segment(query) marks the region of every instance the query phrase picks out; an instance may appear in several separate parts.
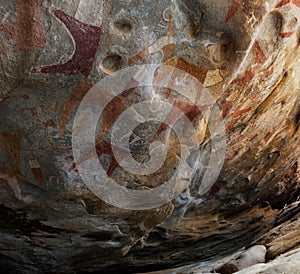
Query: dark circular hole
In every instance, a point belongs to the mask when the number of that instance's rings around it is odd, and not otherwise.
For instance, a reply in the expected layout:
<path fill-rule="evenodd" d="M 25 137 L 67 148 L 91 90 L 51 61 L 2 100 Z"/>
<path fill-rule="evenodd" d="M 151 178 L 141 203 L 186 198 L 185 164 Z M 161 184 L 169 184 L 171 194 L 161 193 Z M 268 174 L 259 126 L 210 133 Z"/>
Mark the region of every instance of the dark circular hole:
<path fill-rule="evenodd" d="M 121 69 L 122 65 L 123 65 L 123 61 L 121 56 L 117 54 L 113 54 L 104 58 L 101 63 L 100 66 L 101 69 L 104 73 L 111 74 Z"/>
<path fill-rule="evenodd" d="M 123 19 L 119 20 L 118 20 L 114 22 L 114 25 L 115 29 L 116 29 L 121 32 L 125 34 L 129 34 L 132 30 L 132 26 L 129 20 Z"/>

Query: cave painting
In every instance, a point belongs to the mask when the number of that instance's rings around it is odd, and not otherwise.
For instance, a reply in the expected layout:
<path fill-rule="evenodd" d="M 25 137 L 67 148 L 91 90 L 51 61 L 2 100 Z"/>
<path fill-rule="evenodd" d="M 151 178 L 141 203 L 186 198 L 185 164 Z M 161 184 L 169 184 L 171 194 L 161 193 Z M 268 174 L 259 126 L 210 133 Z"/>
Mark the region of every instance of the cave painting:
<path fill-rule="evenodd" d="M 183 102 L 175 100 L 173 104 L 173 107 L 168 114 L 165 119 L 164 123 L 162 123 L 158 130 L 155 133 L 152 138 L 152 141 L 156 141 L 155 140 L 163 131 L 167 129 L 168 125 L 173 126 L 176 122 L 178 119 L 177 115 L 173 115 L 176 113 L 178 108 L 190 121 L 193 121 L 198 117 L 202 115 L 202 112 L 208 109 L 212 106 L 210 105 L 201 106 L 201 108 L 197 105 Z M 198 134 L 198 143 L 202 143 L 204 136 L 206 130 L 207 122 L 204 118 L 202 118 L 202 122 L 204 126 L 203 131 L 199 130 Z M 182 135 L 188 134 L 187 133 L 188 125 L 182 129 Z"/>
<path fill-rule="evenodd" d="M 245 75 L 241 78 L 237 79 L 232 82 L 232 84 L 244 85 L 245 86 L 249 85 L 257 73 L 258 73 L 262 66 L 267 60 L 267 58 L 257 41 L 255 41 L 252 48 L 253 57 L 255 62 L 255 66 L 248 70 L 246 70 Z M 270 74 L 270 71 L 266 72 L 268 73 L 269 72 Z"/>
<path fill-rule="evenodd" d="M 249 85 L 261 69 L 263 65 L 267 60 L 267 58 L 265 54 L 256 40 L 253 44 L 252 49 L 252 53 L 255 66 L 253 66 L 249 69 L 247 69 L 242 77 L 234 80 L 230 83 L 234 85 L 245 87 Z M 238 123 L 241 118 L 252 110 L 252 109 L 253 108 L 249 107 L 248 108 L 242 109 L 237 110 L 232 113 L 229 114 L 229 117 L 233 120 L 231 120 L 230 124 L 227 125 L 227 131 L 229 132 L 233 130 Z M 265 72 L 265 76 L 267 77 L 271 75 L 274 71 L 274 67 L 272 67 L 272 68 Z"/>
<path fill-rule="evenodd" d="M 141 51 L 129 59 L 128 63 L 133 64 L 160 50 L 163 54 L 163 64 L 173 67 L 190 74 L 203 84 L 210 70 L 207 68 L 201 67 L 188 62 L 182 57 L 175 57 L 175 47 L 172 28 L 172 21 L 169 17 L 167 35 L 162 37 L 157 40 L 147 48 Z M 126 98 L 134 89 L 138 84 L 134 78 L 128 86 L 128 88 L 120 95 L 115 97 L 105 109 L 103 113 L 102 121 L 100 130 L 96 140 L 96 149 L 98 157 L 104 154 L 110 156 L 111 160 L 107 173 L 108 177 L 112 175 L 114 171 L 119 165 L 114 156 L 113 153 L 111 144 L 103 139 L 108 133 L 119 116 L 131 102 L 131 101 Z M 60 135 L 62 135 L 71 114 L 76 107 L 78 107 L 82 99 L 91 87 L 92 85 L 83 80 L 70 94 L 63 109 L 60 125 Z M 185 114 L 190 121 L 196 120 L 194 119 L 202 114 L 197 105 L 187 102 L 183 102 L 176 100 L 178 101 L 173 102 L 174 108 L 177 108 Z M 172 75 L 165 93 L 165 99 L 167 100 L 170 96 L 172 91 L 172 87 L 178 76 L 178 71 L 175 70 Z M 156 133 L 154 133 L 153 138 L 157 138 L 166 128 L 163 123 Z M 206 123 L 204 120 L 204 128 L 199 137 L 199 144 L 203 140 L 206 129 Z M 83 161 L 92 157 L 92 152 L 87 152 L 82 158 Z M 198 93 L 196 97 L 196 102 L 200 97 L 203 85 L 199 85 L 198 89 Z M 154 82 L 165 76 L 163 75 L 159 74 L 154 77 Z M 74 163 L 69 170 L 72 171 L 76 169 L 76 164 Z M 172 109 L 170 113 L 166 119 L 172 119 Z M 202 106 L 208 108 L 212 106 Z"/>
<path fill-rule="evenodd" d="M 129 84 L 128 88 L 122 94 L 118 96 L 114 96 L 106 91 L 101 90 L 101 94 L 103 94 L 109 98 L 113 96 L 113 98 L 103 111 L 101 126 L 98 134 L 96 138 L 96 149 L 98 157 L 104 154 L 111 156 L 111 162 L 109 167 L 107 171 L 107 175 L 110 176 L 112 175 L 116 167 L 120 166 L 119 165 L 113 154 L 112 147 L 110 143 L 106 141 L 101 140 L 106 136 L 110 130 L 112 126 L 119 116 L 126 108 L 132 101 L 128 100 L 126 96 L 133 91 L 134 87 L 135 87 L 139 84 L 133 80 Z M 79 84 L 70 94 L 67 99 L 66 103 L 64 105 L 59 126 L 60 136 L 62 136 L 65 128 L 68 122 L 73 111 L 78 108 L 81 102 L 84 97 L 93 86 L 92 84 L 85 80 L 82 80 Z M 93 153 L 91 151 L 87 151 L 87 153 L 82 156 L 82 161 L 89 159 Z M 96 98 L 92 103 L 102 106 L 102 101 Z M 74 164 L 70 167 L 69 171 L 73 171 L 76 167 L 76 164 Z"/>
<path fill-rule="evenodd" d="M 33 175 L 36 181 L 37 182 L 41 184 L 45 183 L 45 180 L 43 175 L 42 170 L 38 161 L 36 158 L 32 158 L 34 159 L 29 160 L 29 164 Z"/>
<path fill-rule="evenodd" d="M 290 32 L 283 32 L 278 35 L 282 38 L 287 38 L 291 37 L 294 33 L 294 31 Z"/>
<path fill-rule="evenodd" d="M 126 96 L 133 91 L 134 88 L 130 86 L 123 93 L 118 96 L 114 96 L 114 97 L 106 107 L 103 112 L 102 125 L 100 130 L 96 139 L 96 144 L 102 140 L 106 136 L 114 122 L 116 121 L 118 117 L 132 101 L 126 99 Z M 70 117 L 74 110 L 78 108 L 80 104 L 84 97 L 93 86 L 92 84 L 85 80 L 82 80 L 69 95 L 65 104 L 63 108 L 60 121 L 59 130 L 60 136 L 62 136 Z M 112 97 L 113 95 L 107 92 L 108 91 L 101 90 L 101 94 L 108 97 Z M 96 104 L 98 103 L 101 107 L 101 103 L 97 97 L 93 103 Z M 134 86 L 137 86 L 137 83 L 132 82 Z"/>
<path fill-rule="evenodd" d="M 133 92 L 138 83 L 133 78 L 127 89 L 119 96 L 115 97 L 105 109 L 103 113 L 102 124 L 100 131 L 96 139 L 96 149 L 98 157 L 104 154 L 109 155 L 111 159 L 111 161 L 106 174 L 110 177 L 119 165 L 114 156 L 111 144 L 103 139 L 107 134 L 118 117 L 132 101 L 125 98 L 129 93 Z M 173 37 L 171 25 L 171 19 L 169 23 L 167 36 L 160 38 L 146 49 L 138 53 L 129 60 L 129 64 L 132 64 L 140 60 L 157 51 L 162 51 L 164 55 L 163 61 L 166 65 L 174 67 L 184 71 L 190 74 L 196 78 L 202 83 L 205 81 L 206 75 L 209 70 L 189 63 L 183 57 L 175 58 L 175 46 L 173 42 Z M 77 88 L 71 93 L 64 107 L 63 114 L 60 126 L 61 135 L 65 127 L 69 116 L 76 106 L 79 106 L 80 102 L 91 86 L 85 82 L 81 82 Z M 177 101 L 173 102 L 174 108 L 178 108 L 186 115 L 189 120 L 193 121 L 197 116 L 201 115 L 201 111 L 199 110 L 198 106 L 193 104 Z M 166 99 L 168 99 L 172 90 L 171 88 L 176 78 L 176 70 L 172 76 L 165 95 Z M 163 124 L 153 136 L 154 139 L 158 137 L 167 127 Z M 83 161 L 92 157 L 92 153 L 87 152 L 81 159 Z M 69 171 L 73 171 L 77 168 L 75 163 L 70 167 Z M 166 119 L 172 119 L 172 109 Z M 201 89 L 199 89 L 199 93 L 196 100 L 200 98 Z M 204 134 L 201 134 L 201 141 L 204 137 Z M 208 108 L 211 106 L 202 106 Z M 204 128 L 206 132 L 206 124 Z M 176 121 L 171 120 L 171 123 Z M 161 75 L 157 77 L 164 77 Z"/>
<path fill-rule="evenodd" d="M 226 23 L 230 21 L 235 15 L 239 8 L 243 3 L 244 0 L 233 0 L 232 6 L 231 7 L 228 12 L 226 17 L 225 20 Z M 293 4 L 298 7 L 300 7 L 300 0 L 282 0 L 276 4 L 275 8 L 280 8 L 284 6 L 289 4 Z M 287 33 L 286 35 L 288 35 Z"/>
<path fill-rule="evenodd" d="M 59 10 L 54 10 L 53 12 L 54 16 L 62 22 L 68 30 L 72 37 L 74 42 L 74 51 L 73 55 L 70 60 L 64 63 L 55 64 L 33 69 L 32 72 L 49 73 L 55 74 L 55 73 L 75 75 L 83 75 L 87 77 L 92 69 L 93 64 L 98 48 L 99 40 L 100 42 L 101 29 L 100 27 L 88 25 L 81 22 L 70 16 L 63 11 Z"/>
<path fill-rule="evenodd" d="M 172 21 L 170 16 L 168 23 L 168 28 L 167 35 L 162 37 L 158 39 L 147 48 L 141 51 L 129 59 L 128 63 L 133 64 L 140 60 L 145 58 L 150 55 L 156 52 L 163 52 L 163 64 L 173 67 L 186 72 L 190 74 L 196 78 L 202 83 L 204 83 L 208 70 L 209 69 L 194 65 L 188 62 L 182 57 L 176 58 L 175 53 L 176 48 L 175 47 L 172 28 Z M 173 85 L 173 82 L 176 78 L 176 71 L 175 71 L 171 78 L 170 87 Z M 171 89 L 167 89 L 166 94 L 166 99 L 168 99 L 171 93 Z M 164 77 L 162 74 L 160 77 Z"/>
<path fill-rule="evenodd" d="M 41 17 L 40 2 L 39 0 L 15 0 L 16 14 L 16 21 L 14 25 L 6 24 L 0 25 L 0 33 L 2 33 L 6 39 L 12 39 L 16 41 L 20 50 L 32 50 L 45 47 L 47 43 L 45 32 Z"/>
<path fill-rule="evenodd" d="M 129 64 L 132 64 L 160 50 L 163 54 L 163 64 L 178 69 L 173 72 L 165 93 L 165 99 L 168 99 L 170 96 L 175 82 L 181 72 L 179 71 L 183 71 L 193 76 L 202 84 L 204 83 L 208 73 L 210 70 L 207 68 L 195 65 L 187 61 L 182 57 L 175 57 L 175 46 L 173 36 L 171 15 L 168 21 L 168 28 L 167 35 L 158 39 L 152 44 L 147 48 L 141 51 L 131 58 L 129 60 Z M 171 121 L 167 123 L 163 123 L 158 130 L 152 137 L 152 142 L 156 138 L 167 128 L 166 124 L 171 124 L 176 122 L 177 118 L 174 121 L 172 113 L 178 108 L 191 122 L 197 117 L 202 114 L 198 105 L 191 103 L 187 103 L 176 100 L 173 103 L 174 109 L 171 109 L 170 114 L 166 117 L 166 121 L 171 119 Z M 201 93 L 202 89 L 202 85 L 197 85 L 197 94 L 195 100 L 196 103 L 200 98 Z M 161 73 L 154 77 L 153 83 L 158 82 L 166 76 Z M 200 144 L 203 139 L 203 134 L 200 135 L 202 136 L 198 138 Z M 211 106 L 209 106 L 201 106 L 207 108 Z M 205 125 L 204 132 L 206 129 Z"/>
<path fill-rule="evenodd" d="M 107 155 L 111 157 L 110 164 L 106 172 L 109 177 L 111 177 L 116 168 L 120 165 L 119 164 L 114 155 L 114 154 L 111 143 L 106 141 L 103 141 L 103 140 L 97 143 L 96 144 L 96 149 L 97 155 L 99 158 L 103 155 Z M 69 171 L 73 171 L 76 170 L 76 164 L 78 165 L 92 157 L 92 152 L 88 152 L 84 155 L 83 155 L 80 162 L 72 164 L 72 165 L 69 169 Z"/>
<path fill-rule="evenodd" d="M 242 0 L 234 0 L 232 5 L 225 19 L 225 22 L 228 22 L 233 18 L 241 4 L 242 4 Z"/>
<path fill-rule="evenodd" d="M 288 4 L 291 3 L 298 7 L 300 7 L 300 0 L 283 0 L 279 2 L 275 7 L 275 8 L 279 8 Z"/>
<path fill-rule="evenodd" d="M 74 88 L 71 92 L 68 97 L 64 105 L 61 116 L 59 127 L 59 135 L 63 137 L 64 130 L 70 118 L 70 116 L 73 112 L 75 110 L 79 107 L 80 103 L 89 90 L 91 89 L 93 85 L 87 81 L 85 80 L 84 80 L 79 83 L 80 84 Z"/>

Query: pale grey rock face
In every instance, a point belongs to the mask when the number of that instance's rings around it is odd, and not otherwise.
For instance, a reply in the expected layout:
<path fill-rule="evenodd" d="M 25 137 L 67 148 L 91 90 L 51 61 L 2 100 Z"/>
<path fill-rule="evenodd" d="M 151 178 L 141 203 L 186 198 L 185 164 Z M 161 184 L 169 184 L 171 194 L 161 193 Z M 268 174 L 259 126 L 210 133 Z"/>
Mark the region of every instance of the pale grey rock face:
<path fill-rule="evenodd" d="M 259 246 L 254 246 L 249 249 L 242 254 L 233 262 L 237 267 L 238 270 L 241 270 L 256 264 L 265 262 L 266 253 L 267 251 L 266 247 L 262 245 L 257 245 Z"/>
<path fill-rule="evenodd" d="M 229 254 L 251 243 L 264 233 L 297 213 L 297 208 L 284 216 L 277 210 L 295 201 L 299 192 L 299 182 L 293 177 L 300 154 L 299 137 L 300 101 L 299 90 L 299 23 L 300 9 L 298 1 L 166 0 L 161 1 L 115 0 L 104 1 L 18 0 L 2 1 L 0 7 L 0 198 L 0 266 L 7 272 L 41 273 L 46 272 L 91 272 L 95 271 L 128 272 L 143 272 L 198 262 L 207 262 Z M 133 78 L 124 92 L 112 100 L 99 120 L 96 147 L 99 159 L 109 178 L 131 190 L 150 190 L 156 188 L 176 173 L 180 151 L 177 137 L 160 123 L 144 124 L 129 135 L 131 155 L 138 163 L 146 163 L 149 159 L 151 141 L 163 141 L 169 149 L 163 168 L 149 176 L 141 176 L 124 171 L 113 155 L 111 141 L 112 128 L 117 119 L 127 108 L 144 100 L 158 98 L 176 107 L 184 113 L 195 129 L 197 150 L 189 159 L 198 171 L 191 177 L 191 184 L 178 197 L 159 207 L 145 210 L 131 210 L 115 207 L 103 201 L 84 183 L 75 165 L 72 147 L 73 124 L 77 109 L 88 91 L 100 80 L 132 65 L 158 64 L 171 67 L 175 71 L 168 87 L 153 89 L 167 78 L 162 68 L 149 75 L 150 87 L 139 87 L 137 79 Z M 226 147 L 215 149 L 226 150 L 224 165 L 218 170 L 219 157 L 213 158 L 211 177 L 218 176 L 214 184 L 202 184 L 212 150 L 212 128 L 201 111 L 184 96 L 197 86 L 192 80 L 189 89 L 174 92 L 172 84 L 183 85 L 185 78 L 176 75 L 176 68 L 191 77 L 217 101 L 226 130 Z M 279 180 L 289 169 L 290 174 L 283 180 Z M 89 153 L 82 157 L 91 158 Z"/>
<path fill-rule="evenodd" d="M 262 273 L 271 274 L 288 273 L 295 274 L 299 273 L 300 265 L 300 258 L 299 249 L 294 251 L 293 251 L 278 257 L 278 258 L 271 262 L 267 264 L 258 264 L 248 268 L 242 270 L 242 271 L 237 272 L 235 273 L 242 274 L 255 274 Z"/>

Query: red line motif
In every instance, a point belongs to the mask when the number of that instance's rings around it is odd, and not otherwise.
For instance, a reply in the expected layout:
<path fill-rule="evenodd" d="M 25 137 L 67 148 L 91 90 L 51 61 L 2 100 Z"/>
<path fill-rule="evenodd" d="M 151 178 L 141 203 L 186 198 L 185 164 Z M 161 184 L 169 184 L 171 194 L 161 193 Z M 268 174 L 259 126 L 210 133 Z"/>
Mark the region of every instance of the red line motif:
<path fill-rule="evenodd" d="M 16 23 L 13 25 L 8 24 L 4 24 L 0 25 L 0 33 L 1 31 L 8 40 L 12 39 L 17 41 L 18 46 L 20 50 L 32 50 L 46 47 L 47 41 L 45 32 L 41 17 L 40 2 L 39 0 L 29 0 L 25 1 L 23 0 L 15 0 L 16 12 Z"/>
<path fill-rule="evenodd" d="M 232 5 L 225 19 L 225 22 L 227 22 L 231 20 L 233 18 L 242 2 L 241 0 L 234 0 Z"/>

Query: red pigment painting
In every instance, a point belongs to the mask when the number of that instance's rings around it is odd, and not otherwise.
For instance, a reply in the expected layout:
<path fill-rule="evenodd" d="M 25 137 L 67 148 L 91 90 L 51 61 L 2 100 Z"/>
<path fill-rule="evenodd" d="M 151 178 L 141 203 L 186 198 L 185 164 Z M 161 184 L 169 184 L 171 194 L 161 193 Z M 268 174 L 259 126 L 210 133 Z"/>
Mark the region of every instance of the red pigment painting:
<path fill-rule="evenodd" d="M 228 22 L 233 18 L 242 2 L 241 0 L 234 0 L 232 5 L 225 19 L 225 22 Z"/>
<path fill-rule="evenodd" d="M 33 69 L 32 72 L 49 73 L 53 74 L 57 73 L 64 74 L 76 75 L 80 74 L 87 77 L 90 73 L 97 52 L 101 34 L 101 29 L 102 28 L 85 24 L 79 21 L 60 10 L 56 10 L 52 13 L 65 25 L 69 32 L 72 36 L 75 43 L 75 50 L 73 55 L 71 59 L 65 63 L 55 64 L 38 68 Z"/>
<path fill-rule="evenodd" d="M 45 47 L 47 43 L 45 32 L 41 17 L 40 2 L 39 0 L 28 0 L 26 1 L 22 0 L 15 0 L 16 12 L 16 23 L 13 25 L 8 24 L 4 24 L 0 25 L 0 32 L 4 34 L 7 39 L 12 39 L 16 41 L 20 50 L 32 50 Z"/>

